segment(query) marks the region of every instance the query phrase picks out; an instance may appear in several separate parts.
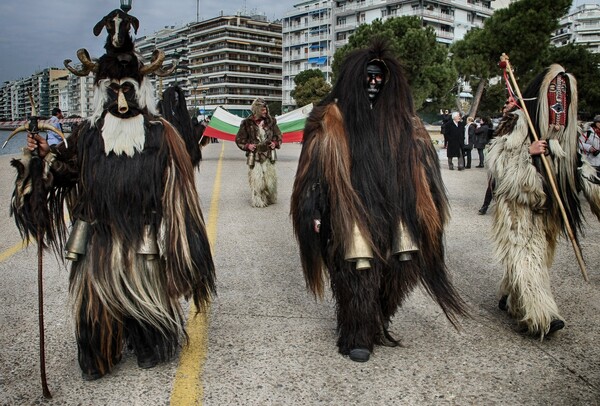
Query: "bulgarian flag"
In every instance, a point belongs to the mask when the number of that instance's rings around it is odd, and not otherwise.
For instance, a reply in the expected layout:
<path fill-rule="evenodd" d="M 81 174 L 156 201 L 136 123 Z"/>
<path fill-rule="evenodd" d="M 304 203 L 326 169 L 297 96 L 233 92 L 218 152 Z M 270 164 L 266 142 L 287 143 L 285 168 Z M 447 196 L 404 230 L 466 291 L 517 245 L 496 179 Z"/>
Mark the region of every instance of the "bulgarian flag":
<path fill-rule="evenodd" d="M 242 120 L 242 118 L 228 112 L 219 106 L 214 112 L 208 125 L 203 135 L 207 137 L 217 138 L 229 141 L 234 141 Z M 303 131 L 306 119 L 313 106 L 311 102 L 311 104 L 276 117 L 277 123 L 282 133 L 283 142 L 301 142 L 303 137 Z"/>

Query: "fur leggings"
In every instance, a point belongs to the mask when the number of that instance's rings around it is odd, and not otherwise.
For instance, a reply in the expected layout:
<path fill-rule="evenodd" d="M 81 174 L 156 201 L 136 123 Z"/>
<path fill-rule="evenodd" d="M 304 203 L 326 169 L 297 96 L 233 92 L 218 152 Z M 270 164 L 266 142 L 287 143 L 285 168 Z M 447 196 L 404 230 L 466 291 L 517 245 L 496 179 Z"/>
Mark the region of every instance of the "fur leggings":
<path fill-rule="evenodd" d="M 254 168 L 249 169 L 248 175 L 251 192 L 251 205 L 254 207 L 263 208 L 269 205 L 277 202 L 277 176 L 274 163 L 267 160 L 263 162 L 255 164 Z"/>

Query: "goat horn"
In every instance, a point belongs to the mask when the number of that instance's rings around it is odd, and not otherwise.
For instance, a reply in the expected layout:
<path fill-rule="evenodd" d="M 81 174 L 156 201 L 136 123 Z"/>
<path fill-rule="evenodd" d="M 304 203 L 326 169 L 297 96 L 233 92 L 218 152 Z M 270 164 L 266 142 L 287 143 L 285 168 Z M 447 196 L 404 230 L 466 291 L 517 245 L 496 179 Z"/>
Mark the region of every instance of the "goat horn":
<path fill-rule="evenodd" d="M 60 130 L 49 124 L 45 123 L 39 123 L 37 128 L 48 131 L 49 130 L 54 132 L 60 135 L 64 142 L 68 148 L 67 140 L 64 134 Z M 17 128 L 8 136 L 7 140 L 3 143 L 2 148 L 3 150 L 8 143 L 16 134 L 20 132 L 27 131 L 28 129 L 29 121 L 26 125 L 22 125 Z"/>
<path fill-rule="evenodd" d="M 67 140 L 65 136 L 60 129 L 58 129 L 55 127 L 47 123 L 39 123 L 38 126 L 39 129 L 48 131 L 52 131 L 60 135 L 60 136 L 65 144 L 66 147 L 68 147 Z"/>
<path fill-rule="evenodd" d="M 150 64 L 142 66 L 140 70 L 140 74 L 145 75 L 152 73 L 156 71 L 161 68 L 165 58 L 164 52 L 160 50 L 155 50 L 152 55 L 152 60 Z"/>
<path fill-rule="evenodd" d="M 165 69 L 161 67 L 162 68 L 157 69 L 155 73 L 156 75 L 161 77 L 165 77 L 173 73 L 177 67 L 178 65 L 175 61 L 171 66 L 171 67 Z"/>
<path fill-rule="evenodd" d="M 92 61 L 87 50 L 83 48 L 77 51 L 77 55 L 82 64 L 82 69 L 78 71 L 69 65 L 71 61 L 70 59 L 66 59 L 64 62 L 65 67 L 72 73 L 78 76 L 87 76 L 91 72 L 97 73 L 98 69 L 98 64 Z"/>
<path fill-rule="evenodd" d="M 28 125 L 22 125 L 17 128 L 9 135 L 7 139 L 2 146 L 2 149 L 5 148 L 5 147 L 12 138 L 18 133 L 24 131 L 26 131 L 28 127 L 26 126 Z"/>

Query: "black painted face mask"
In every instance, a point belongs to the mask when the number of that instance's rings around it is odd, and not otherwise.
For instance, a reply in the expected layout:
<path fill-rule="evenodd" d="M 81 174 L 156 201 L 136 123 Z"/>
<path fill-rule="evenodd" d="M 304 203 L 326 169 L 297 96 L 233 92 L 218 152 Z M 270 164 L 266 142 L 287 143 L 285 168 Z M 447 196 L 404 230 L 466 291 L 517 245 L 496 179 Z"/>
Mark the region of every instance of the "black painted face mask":
<path fill-rule="evenodd" d="M 367 93 L 370 100 L 373 103 L 376 99 L 383 85 L 384 81 L 384 74 L 382 68 L 377 64 L 372 63 L 367 65 L 367 79 L 366 83 L 367 87 Z"/>
<path fill-rule="evenodd" d="M 120 81 L 113 79 L 108 88 L 108 104 L 106 108 L 112 115 L 122 118 L 130 118 L 140 114 L 140 110 L 137 101 L 136 89 L 133 83 L 130 79 L 124 79 Z"/>

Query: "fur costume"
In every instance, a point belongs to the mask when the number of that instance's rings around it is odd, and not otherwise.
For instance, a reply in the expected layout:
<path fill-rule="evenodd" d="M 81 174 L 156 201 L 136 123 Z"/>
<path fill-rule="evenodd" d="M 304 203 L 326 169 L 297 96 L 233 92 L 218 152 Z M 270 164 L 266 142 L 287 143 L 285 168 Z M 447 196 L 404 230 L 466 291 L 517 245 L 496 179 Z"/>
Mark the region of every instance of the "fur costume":
<path fill-rule="evenodd" d="M 174 126 L 182 137 L 185 143 L 194 167 L 198 167 L 202 158 L 201 153 L 201 149 L 199 145 L 201 135 L 195 130 L 185 102 L 185 95 L 182 89 L 178 86 L 171 86 L 163 92 L 162 99 L 159 103 L 159 109 L 162 116 Z"/>
<path fill-rule="evenodd" d="M 185 142 L 173 126 L 157 115 L 149 78 L 140 74 L 138 65 L 118 64 L 114 66 L 100 66 L 95 81 L 94 114 L 68 138 L 68 146 L 62 143 L 52 148 L 43 161 L 49 174 L 47 182 L 51 192 L 44 196 L 55 224 L 64 222 L 63 207 L 68 208 L 73 224 L 73 230 L 67 242 L 57 237 L 72 261 L 69 292 L 75 319 L 79 363 L 85 379 L 96 379 L 109 372 L 121 358 L 125 342 L 134 350 L 140 367 L 149 368 L 169 358 L 186 338 L 184 314 L 179 300 L 192 298 L 198 311 L 204 308 L 215 291 L 214 267 L 208 239 L 195 185 L 193 167 Z M 21 198 L 26 188 L 20 187 L 27 162 L 17 160 L 12 164 L 19 169 L 14 201 L 25 203 L 14 207 L 20 230 L 29 222 L 31 210 L 27 203 L 35 199 Z M 54 227 L 53 232 L 60 235 L 61 227 Z"/>
<path fill-rule="evenodd" d="M 533 140 L 524 111 L 518 110 L 505 116 L 497 131 L 498 136 L 492 141 L 486 163 L 497 184 L 494 193 L 497 203 L 493 219 L 493 236 L 496 256 L 505 268 L 500 290 L 508 311 L 529 334 L 544 337 L 551 329 L 551 323 L 555 320 L 564 325 L 551 291 L 549 270 L 552 264 L 558 238 L 565 226 L 560 211 L 549 184 L 548 177 L 539 156 L 530 156 L 529 147 Z M 582 217 L 578 195 L 582 189 L 596 216 L 600 214 L 600 189 L 593 170 L 589 164 L 582 162 L 577 150 L 578 135 L 576 118 L 577 106 L 576 80 L 559 65 L 552 65 L 536 78 L 523 94 L 527 108 L 536 129 L 539 139 L 548 141 L 550 153 L 547 157 L 571 227 L 575 235 L 581 229 Z"/>
<path fill-rule="evenodd" d="M 443 234 L 449 214 L 447 198 L 441 176 L 438 158 L 428 133 L 414 111 L 410 89 L 398 63 L 383 44 L 378 43 L 369 48 L 355 51 L 343 62 L 339 77 L 331 93 L 311 112 L 304 130 L 304 140 L 292 193 L 291 213 L 307 287 L 318 297 L 323 296 L 326 268 L 336 302 L 339 352 L 358 361 L 366 361 L 376 344 L 398 344 L 386 331 L 391 319 L 413 288 L 420 283 L 439 304 L 450 321 L 456 326 L 456 316 L 464 313 L 465 306 L 450 281 L 445 264 Z M 375 60 L 385 71 L 384 81 L 374 103 L 364 85 L 368 64 Z M 356 263 L 345 259 L 353 247 L 361 244 L 371 255 L 369 269 L 357 269 Z M 354 350 L 369 351 L 365 356 L 353 358 Z M 397 249 L 408 241 L 414 246 L 408 250 Z"/>
<path fill-rule="evenodd" d="M 276 153 L 270 146 L 274 145 L 279 150 L 282 140 L 282 135 L 275 118 L 270 116 L 266 102 L 261 99 L 256 99 L 251 106 L 252 115 L 242 121 L 236 137 L 236 144 L 241 150 L 246 151 L 247 162 L 249 168 L 248 175 L 251 194 L 251 203 L 253 207 L 262 208 L 277 202 L 277 175 L 275 167 Z M 267 108 L 266 114 L 263 118 L 261 111 L 263 107 Z M 256 149 L 252 152 L 248 149 L 250 145 L 255 145 Z"/>

